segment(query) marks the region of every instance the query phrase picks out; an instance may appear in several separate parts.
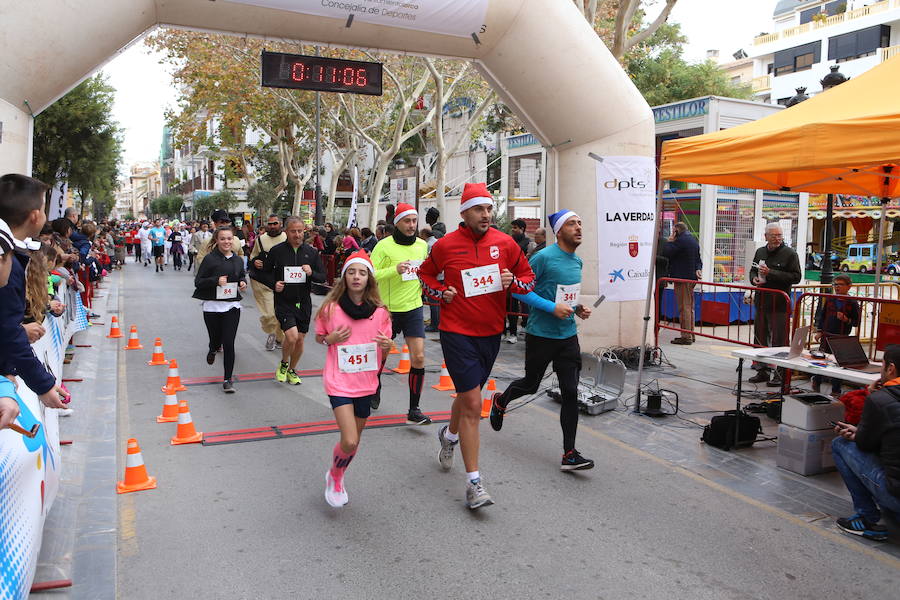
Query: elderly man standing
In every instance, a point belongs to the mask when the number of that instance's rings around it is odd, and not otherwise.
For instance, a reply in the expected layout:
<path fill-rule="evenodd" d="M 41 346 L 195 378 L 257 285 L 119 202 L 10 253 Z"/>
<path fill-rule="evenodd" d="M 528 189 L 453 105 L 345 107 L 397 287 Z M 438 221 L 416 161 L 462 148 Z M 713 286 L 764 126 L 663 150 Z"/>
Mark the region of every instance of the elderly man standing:
<path fill-rule="evenodd" d="M 661 250 L 662 255 L 669 259 L 669 277 L 688 281 L 674 282 L 674 288 L 676 303 L 678 307 L 681 336 L 672 340 L 672 344 L 689 345 L 696 341 L 693 332 L 695 323 L 693 290 L 695 286 L 694 282 L 701 278 L 702 265 L 699 244 L 696 238 L 689 232 L 686 223 L 679 222 L 674 225 L 672 234 Z"/>
<path fill-rule="evenodd" d="M 801 268 L 797 253 L 783 242 L 783 231 L 777 223 L 769 223 L 765 230 L 766 245 L 760 248 L 755 252 L 749 276 L 752 285 L 762 288 L 780 291 L 790 296 L 792 285 L 799 283 L 801 278 Z M 787 327 L 789 316 L 790 304 L 781 294 L 761 292 L 756 292 L 754 298 L 755 315 L 754 320 L 755 344 L 764 347 L 779 347 L 788 345 Z M 777 370 L 771 380 L 769 369 L 766 365 L 761 365 L 757 373 L 747 381 L 754 383 L 766 382 L 769 387 L 780 387 L 782 383 L 781 370 Z"/>

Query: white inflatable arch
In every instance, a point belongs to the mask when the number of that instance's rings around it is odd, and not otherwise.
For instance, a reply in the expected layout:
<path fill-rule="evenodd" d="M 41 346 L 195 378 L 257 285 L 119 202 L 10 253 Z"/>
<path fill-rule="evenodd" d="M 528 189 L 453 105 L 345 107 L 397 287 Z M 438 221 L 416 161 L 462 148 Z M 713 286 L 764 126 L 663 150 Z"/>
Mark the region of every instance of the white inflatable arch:
<path fill-rule="evenodd" d="M 598 294 L 596 215 L 595 163 L 587 154 L 654 156 L 653 116 L 646 102 L 571 1 L 565 0 L 131 0 L 79 0 L 75 2 L 36 0 L 3 3 L 3 59 L 0 63 L 0 172 L 30 172 L 32 118 L 128 45 L 159 24 L 163 25 L 307 42 L 474 60 L 485 78 L 549 151 L 546 213 L 563 206 L 580 212 L 588 234 L 579 253 L 585 260 L 583 295 L 591 303 Z M 641 302 L 605 303 L 586 324 L 582 343 L 586 346 L 639 343 Z M 482 25 L 468 35 L 460 20 L 483 15 Z M 393 7 L 388 17 L 367 16 L 385 6 Z M 320 16 L 342 10 L 341 18 Z M 452 224 L 455 217 L 447 215 L 444 220 Z M 383 24 L 396 22 L 404 27 Z"/>

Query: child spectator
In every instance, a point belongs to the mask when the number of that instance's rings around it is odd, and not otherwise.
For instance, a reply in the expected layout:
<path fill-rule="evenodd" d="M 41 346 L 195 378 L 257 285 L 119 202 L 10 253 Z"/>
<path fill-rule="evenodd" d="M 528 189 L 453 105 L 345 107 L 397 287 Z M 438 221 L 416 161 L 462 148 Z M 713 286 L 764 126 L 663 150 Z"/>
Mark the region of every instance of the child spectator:
<path fill-rule="evenodd" d="M 848 275 L 840 274 L 833 278 L 834 295 L 842 297 L 826 297 L 819 306 L 816 312 L 814 323 L 816 329 L 815 338 L 820 344 L 820 348 L 823 352 L 831 353 L 826 334 L 832 334 L 849 335 L 854 327 L 858 326 L 860 322 L 860 308 L 858 302 L 848 297 L 852 282 Z M 840 395 L 842 381 L 837 378 L 831 378 L 832 395 Z M 819 392 L 824 377 L 817 375 L 812 377 L 812 387 L 815 392 Z"/>

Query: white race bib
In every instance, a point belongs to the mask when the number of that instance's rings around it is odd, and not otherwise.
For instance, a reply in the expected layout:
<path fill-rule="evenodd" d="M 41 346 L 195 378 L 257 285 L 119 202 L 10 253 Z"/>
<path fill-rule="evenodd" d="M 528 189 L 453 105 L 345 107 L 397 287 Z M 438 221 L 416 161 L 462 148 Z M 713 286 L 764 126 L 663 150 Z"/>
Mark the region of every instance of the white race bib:
<path fill-rule="evenodd" d="M 236 298 L 238 289 L 238 283 L 227 283 L 223 286 L 217 286 L 216 291 L 216 300 L 231 300 Z"/>
<path fill-rule="evenodd" d="M 496 263 L 486 266 L 463 270 L 461 273 L 463 281 L 464 293 L 466 297 L 473 297 L 496 292 L 503 291 L 499 267 Z"/>
<path fill-rule="evenodd" d="M 347 373 L 354 373 L 372 371 L 378 370 L 377 349 L 376 343 L 370 343 L 341 345 L 337 347 L 338 364 L 340 372 Z"/>
<path fill-rule="evenodd" d="M 286 284 L 297 283 L 305 283 L 307 276 L 305 272 L 301 266 L 286 266 L 284 269 L 284 281 Z"/>
<path fill-rule="evenodd" d="M 409 260 L 408 263 L 408 269 L 405 273 L 401 274 L 401 279 L 404 281 L 412 281 L 418 279 L 418 274 L 419 268 L 423 261 L 421 260 Z"/>
<path fill-rule="evenodd" d="M 182 236 L 178 235 L 174 236 L 174 241 L 177 242 L 181 242 L 182 240 Z"/>
<path fill-rule="evenodd" d="M 575 283 L 577 284 L 563 285 L 557 285 L 557 290 L 555 299 L 556 303 L 564 303 L 574 309 L 578 305 L 581 283 Z"/>

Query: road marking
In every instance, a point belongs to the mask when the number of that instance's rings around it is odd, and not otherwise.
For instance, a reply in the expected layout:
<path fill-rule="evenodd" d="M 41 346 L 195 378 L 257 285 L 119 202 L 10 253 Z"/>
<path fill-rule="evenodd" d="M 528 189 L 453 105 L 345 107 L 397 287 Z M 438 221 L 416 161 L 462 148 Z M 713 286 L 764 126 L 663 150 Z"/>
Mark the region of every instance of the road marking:
<path fill-rule="evenodd" d="M 137 537 L 135 500 L 132 494 L 120 496 L 119 509 L 119 551 L 123 557 L 131 557 L 137 555 L 139 551 Z M 118 377 L 117 386 L 118 405 L 117 436 L 119 438 L 119 432 L 130 431 L 129 405 L 127 389 L 127 361 L 124 354 L 124 345 L 117 344 Z M 118 280 L 117 294 L 118 298 L 118 313 L 124 318 L 124 296 L 122 289 L 124 274 L 121 274 Z M 117 447 L 121 446 L 121 452 L 117 455 L 120 457 L 125 455 L 125 444 L 117 438 Z"/>
<path fill-rule="evenodd" d="M 597 438 L 643 458 L 653 461 L 708 487 L 751 505 L 770 514 L 780 517 L 845 547 L 868 556 L 896 569 L 900 569 L 900 559 L 894 557 L 881 551 L 871 548 L 840 533 L 834 532 L 812 524 L 791 514 L 705 478 L 687 469 L 640 449 L 586 426 L 581 425 L 579 429 Z M 545 415 L 558 419 L 558 414 L 542 406 L 532 403 L 531 406 Z"/>
<path fill-rule="evenodd" d="M 311 422 L 277 426 L 269 426 L 247 429 L 213 432 L 205 432 L 202 443 L 205 446 L 277 439 L 336 432 L 340 430 L 335 420 L 327 421 Z M 381 415 L 370 417 L 366 424 L 366 429 L 404 426 L 408 425 L 405 414 Z M 450 421 L 450 411 L 426 413 L 435 423 L 446 422 Z"/>

